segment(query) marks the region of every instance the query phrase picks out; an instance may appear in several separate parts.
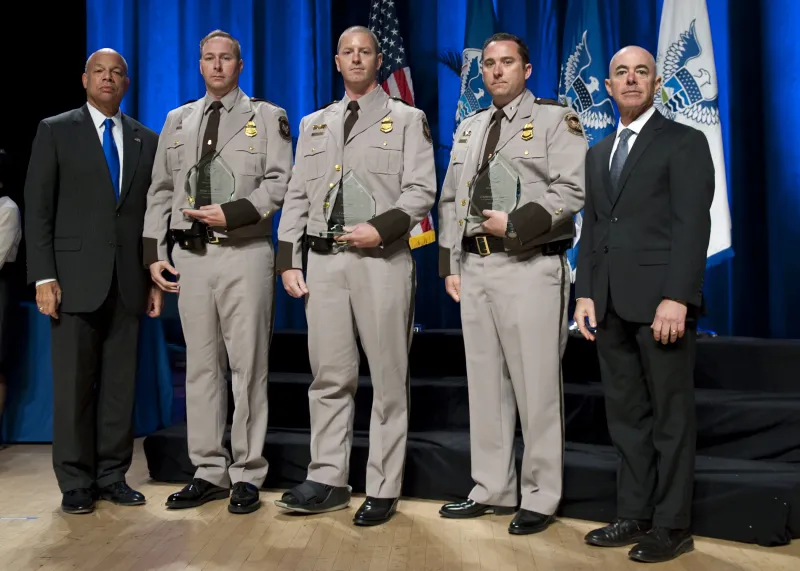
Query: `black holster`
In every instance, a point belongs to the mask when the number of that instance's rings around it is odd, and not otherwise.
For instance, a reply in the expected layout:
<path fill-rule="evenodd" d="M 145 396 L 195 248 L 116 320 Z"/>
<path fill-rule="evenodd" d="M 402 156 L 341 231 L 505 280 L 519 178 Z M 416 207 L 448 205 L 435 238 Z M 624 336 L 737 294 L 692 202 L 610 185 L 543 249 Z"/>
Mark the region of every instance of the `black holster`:
<path fill-rule="evenodd" d="M 208 240 L 208 235 L 210 228 L 206 225 L 198 221 L 194 221 L 190 229 L 178 229 L 170 230 L 170 234 L 175 242 L 181 249 L 189 251 L 204 251 Z"/>

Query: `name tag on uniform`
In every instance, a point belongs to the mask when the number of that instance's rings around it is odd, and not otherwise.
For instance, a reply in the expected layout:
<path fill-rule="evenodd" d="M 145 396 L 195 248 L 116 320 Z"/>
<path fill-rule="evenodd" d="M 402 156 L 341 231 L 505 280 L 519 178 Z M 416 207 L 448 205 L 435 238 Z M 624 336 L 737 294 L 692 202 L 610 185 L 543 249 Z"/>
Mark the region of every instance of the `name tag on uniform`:
<path fill-rule="evenodd" d="M 458 143 L 467 143 L 468 141 L 469 136 L 471 135 L 471 131 L 463 131 L 458 141 Z"/>

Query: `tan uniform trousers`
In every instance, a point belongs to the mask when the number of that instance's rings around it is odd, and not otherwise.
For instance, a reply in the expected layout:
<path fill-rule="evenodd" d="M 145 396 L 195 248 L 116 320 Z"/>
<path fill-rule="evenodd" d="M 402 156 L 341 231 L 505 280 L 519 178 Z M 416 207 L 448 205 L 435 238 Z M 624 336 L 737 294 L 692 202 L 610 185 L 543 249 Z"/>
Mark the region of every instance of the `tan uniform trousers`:
<path fill-rule="evenodd" d="M 536 251 L 514 256 L 496 252 L 485 257 L 466 252 L 461 259 L 461 314 L 467 366 L 470 413 L 471 469 L 475 486 L 468 497 L 477 503 L 504 506 L 517 506 L 517 478 L 515 466 L 514 444 L 517 408 L 519 412 L 525 447 L 521 469 L 521 508 L 547 515 L 555 513 L 561 498 L 564 442 L 561 360 L 567 341 L 567 304 L 569 289 L 565 256 L 544 256 Z"/>
<path fill-rule="evenodd" d="M 267 391 L 268 355 L 271 338 L 274 285 L 274 250 L 270 238 L 232 239 L 219 245 L 207 244 L 205 252 L 185 251 L 176 246 L 173 250 L 173 258 L 180 277 L 179 309 L 187 350 L 186 398 L 189 457 L 196 469 L 196 476 L 221 487 L 241 481 L 261 486 L 267 474 L 268 466 L 263 454 L 268 418 Z M 232 390 L 235 408 L 231 430 L 232 460 L 224 445 L 227 411 L 226 366 L 229 362 L 232 373 Z"/>
<path fill-rule="evenodd" d="M 409 372 L 408 359 L 412 331 L 415 278 L 414 261 L 405 241 L 388 247 L 388 253 L 373 248 L 366 251 L 348 250 L 333 254 L 309 252 L 307 278 L 308 294 L 306 306 L 309 336 L 309 356 L 314 379 L 309 390 L 311 426 L 311 459 L 307 479 L 340 488 L 348 485 L 350 454 L 353 436 L 354 398 L 357 389 L 359 356 L 356 340 L 359 336 L 369 363 L 373 391 L 366 487 L 367 495 L 378 498 L 393 498 L 401 495 L 408 427 Z"/>

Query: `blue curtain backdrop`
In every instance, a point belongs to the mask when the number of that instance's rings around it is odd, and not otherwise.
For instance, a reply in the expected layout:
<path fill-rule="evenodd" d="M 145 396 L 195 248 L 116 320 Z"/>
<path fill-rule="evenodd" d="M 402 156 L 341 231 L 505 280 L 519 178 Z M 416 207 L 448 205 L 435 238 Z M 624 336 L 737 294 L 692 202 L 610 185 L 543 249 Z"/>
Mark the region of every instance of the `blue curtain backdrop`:
<path fill-rule="evenodd" d="M 794 248 L 800 243 L 800 159 L 795 140 L 800 121 L 791 103 L 800 86 L 800 41 L 791 26 L 800 19 L 800 2 L 785 0 L 750 2 L 708 0 L 720 96 L 720 105 L 732 217 L 734 258 L 708 270 L 705 287 L 710 312 L 704 324 L 721 334 L 772 337 L 800 337 L 800 310 L 789 296 L 800 275 Z M 333 63 L 336 39 L 346 26 L 367 23 L 370 0 L 87 0 L 87 54 L 101 47 L 112 47 L 124 53 L 131 68 L 132 86 L 123 109 L 158 132 L 169 110 L 204 93 L 198 67 L 200 39 L 213 28 L 225 29 L 241 40 L 245 65 L 242 86 L 248 94 L 269 99 L 286 108 L 294 131 L 303 115 L 342 95 L 341 81 Z M 415 87 L 417 105 L 427 113 L 437 145 L 438 182 L 444 177 L 455 119 L 455 106 L 460 92 L 459 77 L 439 59 L 442 53 L 462 51 L 468 0 L 397 0 L 398 14 Z M 537 96 L 556 98 L 567 0 L 494 0 L 499 29 L 520 35 L 529 43 L 534 70 L 528 85 Z M 598 0 L 598 8 L 612 34 L 613 49 L 636 43 L 656 53 L 662 0 Z M 446 295 L 436 272 L 436 245 L 414 251 L 420 272 L 415 321 L 427 328 L 460 327 L 458 308 Z M 306 327 L 302 303 L 287 297 L 279 285 L 275 319 L 277 329 L 301 329 Z"/>

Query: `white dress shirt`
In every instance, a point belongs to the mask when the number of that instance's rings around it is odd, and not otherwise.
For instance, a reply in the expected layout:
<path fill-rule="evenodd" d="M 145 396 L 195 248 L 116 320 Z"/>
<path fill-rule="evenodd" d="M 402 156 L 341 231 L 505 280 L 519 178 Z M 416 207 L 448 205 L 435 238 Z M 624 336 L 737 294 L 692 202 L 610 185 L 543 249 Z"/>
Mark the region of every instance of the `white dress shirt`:
<path fill-rule="evenodd" d="M 655 112 L 655 107 L 651 106 L 651 107 L 626 127 L 622 123 L 621 121 L 619 122 L 615 140 L 612 147 L 612 151 L 609 160 L 609 170 L 618 145 L 620 133 L 626 129 L 630 129 L 634 133 L 628 137 L 628 153 L 630 153 L 637 138 L 643 127 Z"/>
<path fill-rule="evenodd" d="M 4 266 L 6 262 L 12 262 L 16 261 L 19 245 L 22 237 L 21 218 L 19 209 L 15 202 L 10 198 L 6 196 L 0 198 L 0 269 Z"/>
<path fill-rule="evenodd" d="M 114 125 L 112 133 L 117 149 L 119 157 L 120 169 L 120 183 L 121 185 L 124 170 L 123 159 L 123 137 L 122 128 L 121 111 L 118 110 L 112 118 Z M 107 117 L 90 103 L 87 102 L 87 106 L 98 136 L 99 141 L 102 149 L 105 127 L 104 123 Z M 40 280 L 36 282 L 36 286 L 56 280 L 54 278 Z"/>

